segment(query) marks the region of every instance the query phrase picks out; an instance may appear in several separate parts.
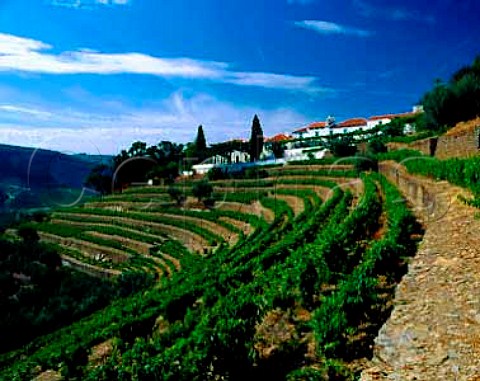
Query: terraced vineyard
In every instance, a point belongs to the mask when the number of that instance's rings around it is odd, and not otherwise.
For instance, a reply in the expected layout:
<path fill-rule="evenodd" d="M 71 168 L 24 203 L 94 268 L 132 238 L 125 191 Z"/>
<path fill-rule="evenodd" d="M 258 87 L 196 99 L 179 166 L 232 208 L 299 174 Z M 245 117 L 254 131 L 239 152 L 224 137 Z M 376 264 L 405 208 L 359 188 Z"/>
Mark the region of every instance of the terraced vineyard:
<path fill-rule="evenodd" d="M 206 209 L 192 197 L 192 182 L 176 183 L 188 198 L 183 208 L 168 200 L 166 187 L 132 188 L 122 194 L 53 213 L 49 221 L 31 225 L 40 232 L 41 239 L 56 245 L 65 262 L 97 276 L 113 276 L 129 271 L 154 273 L 158 282 L 154 288 L 115 302 L 105 309 L 55 333 L 39 338 L 20 350 L 0 357 L 1 379 L 21 380 L 47 374 L 60 375 L 69 380 L 242 380 L 248 377 L 280 380 L 353 379 L 358 376 L 366 359 L 370 357 L 373 340 L 390 312 L 394 288 L 405 271 L 407 260 L 416 251 L 416 223 L 395 187 L 378 174 L 365 174 L 358 178 L 350 166 L 339 166 L 335 168 L 297 166 L 270 169 L 267 179 L 213 182 L 216 202 L 214 208 Z"/>

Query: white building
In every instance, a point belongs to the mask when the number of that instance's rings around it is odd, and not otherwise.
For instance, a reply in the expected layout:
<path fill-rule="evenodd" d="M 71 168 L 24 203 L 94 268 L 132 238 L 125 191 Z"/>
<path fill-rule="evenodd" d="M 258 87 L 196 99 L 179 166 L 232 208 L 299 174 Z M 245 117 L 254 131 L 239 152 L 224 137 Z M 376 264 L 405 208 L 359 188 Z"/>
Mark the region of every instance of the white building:
<path fill-rule="evenodd" d="M 233 164 L 242 163 L 250 162 L 250 154 L 246 152 L 242 151 L 235 150 L 231 152 L 230 153 L 230 163 L 235 163 Z"/>
<path fill-rule="evenodd" d="M 332 131 L 333 129 L 333 134 L 346 133 L 350 133 L 358 131 L 364 131 L 368 129 L 368 123 L 366 119 L 362 118 L 351 118 L 353 119 L 348 119 L 333 126 Z"/>
<path fill-rule="evenodd" d="M 368 129 L 368 123 L 366 119 L 362 118 L 354 118 L 346 120 L 337 124 L 335 123 L 335 119 L 329 115 L 326 122 L 316 122 L 312 123 L 307 126 L 294 131 L 293 134 L 295 138 L 302 139 L 308 138 L 323 137 L 328 136 L 334 134 L 344 133 L 348 133 L 356 131 L 360 131 Z"/>
<path fill-rule="evenodd" d="M 330 134 L 330 128 L 326 122 L 314 122 L 305 127 L 303 127 L 292 132 L 292 135 L 297 139 L 301 139 L 318 137 L 327 136 Z"/>
<path fill-rule="evenodd" d="M 369 118 L 367 122 L 368 128 L 369 129 L 371 129 L 379 125 L 384 125 L 390 123 L 393 118 L 393 115 L 382 115 L 378 116 L 373 116 Z"/>
<path fill-rule="evenodd" d="M 216 155 L 206 159 L 201 163 L 192 166 L 192 169 L 196 175 L 197 174 L 202 175 L 207 173 L 211 169 L 225 165 L 231 164 L 246 163 L 250 162 L 250 154 L 246 152 L 236 150 L 232 150 L 227 156 L 220 155 Z"/>
<path fill-rule="evenodd" d="M 303 139 L 328 136 L 332 134 L 338 134 L 349 133 L 357 131 L 364 131 L 372 129 L 380 125 L 385 125 L 398 118 L 413 116 L 423 112 L 423 107 L 418 105 L 413 107 L 413 111 L 409 112 L 396 114 L 388 114 L 368 117 L 368 119 L 362 118 L 356 118 L 348 119 L 337 124 L 334 118 L 329 116 L 325 122 L 315 122 L 296 130 L 292 133 L 295 139 Z M 405 126 L 405 133 L 413 132 L 415 128 L 412 124 L 408 123 Z"/>
<path fill-rule="evenodd" d="M 289 149 L 284 151 L 284 158 L 286 162 L 299 161 L 303 161 L 311 159 L 311 158 L 316 159 L 320 159 L 324 158 L 325 154 L 328 150 L 324 149 L 319 150 L 318 147 L 309 147 L 305 148 L 297 148 Z"/>

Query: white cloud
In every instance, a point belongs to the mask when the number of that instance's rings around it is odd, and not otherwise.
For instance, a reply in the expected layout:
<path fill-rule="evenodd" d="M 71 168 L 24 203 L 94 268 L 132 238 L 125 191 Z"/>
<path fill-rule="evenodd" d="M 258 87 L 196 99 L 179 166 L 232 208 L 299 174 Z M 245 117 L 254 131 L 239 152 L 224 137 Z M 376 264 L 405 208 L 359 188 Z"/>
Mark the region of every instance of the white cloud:
<path fill-rule="evenodd" d="M 37 109 L 29 107 L 6 104 L 2 104 L 4 105 L 0 105 L 0 112 L 2 111 L 4 112 L 16 114 L 24 114 L 37 117 L 43 118 L 47 118 L 53 115 L 50 112 Z"/>
<path fill-rule="evenodd" d="M 388 19 L 396 21 L 413 21 L 422 22 L 426 23 L 431 24 L 435 23 L 435 17 L 431 15 L 424 14 L 418 11 L 401 8 L 386 7 L 382 7 L 374 6 L 365 1 L 361 0 L 353 0 L 354 5 L 362 16 L 372 18 L 374 17 Z"/>
<path fill-rule="evenodd" d="M 53 49 L 51 45 L 36 40 L 0 33 L 0 71 L 7 71 L 30 72 L 48 74 L 116 74 L 120 73 L 143 74 L 164 77 L 175 77 L 193 79 L 200 79 L 243 86 L 252 86 L 301 91 L 315 91 L 326 90 L 313 85 L 317 78 L 309 76 L 298 76 L 258 72 L 238 72 L 230 70 L 227 63 L 186 58 L 162 58 L 135 52 L 109 54 L 86 49 L 79 50 L 57 54 L 49 54 L 44 51 Z"/>
<path fill-rule="evenodd" d="M 51 0 L 49 3 L 54 6 L 69 8 L 78 9 L 92 9 L 101 6 L 117 6 L 128 5 L 132 0 Z"/>
<path fill-rule="evenodd" d="M 328 92 L 329 90 L 324 88 L 324 89 L 315 88 L 313 84 L 316 79 L 315 77 L 307 76 L 302 77 L 287 75 L 282 75 L 270 73 L 254 72 L 233 72 L 226 75 L 224 79 L 225 82 L 238 85 L 251 86 L 256 86 L 268 88 L 286 88 L 294 90 L 301 90 L 310 89 L 313 91 L 321 91 Z"/>
<path fill-rule="evenodd" d="M 308 118 L 291 108 L 261 109 L 249 106 L 238 106 L 217 99 L 205 94 L 199 94 L 192 97 L 186 97 L 180 92 L 176 92 L 166 99 L 153 106 L 138 108 L 132 108 L 126 105 L 114 106 L 115 112 L 111 112 L 108 108 L 101 113 L 90 113 L 79 110 L 66 109 L 60 106 L 44 108 L 30 105 L 29 109 L 36 110 L 33 114 L 23 113 L 19 110 L 27 109 L 26 105 L 8 105 L 6 112 L 17 112 L 18 116 L 13 122 L 5 119 L 0 106 L 0 142 L 8 144 L 37 147 L 72 152 L 80 152 L 108 154 L 116 154 L 122 149 L 128 148 L 133 141 L 140 140 L 145 141 L 149 144 L 155 144 L 162 140 L 168 140 L 185 143 L 195 138 L 196 128 L 199 124 L 203 124 L 208 142 L 217 142 L 240 137 L 249 138 L 252 116 L 258 113 L 266 136 L 282 132 L 288 132 L 296 127 L 307 123 Z M 43 115 L 49 115 L 47 123 L 43 119 Z"/>
<path fill-rule="evenodd" d="M 335 34 L 350 35 L 362 37 L 367 37 L 372 35 L 373 33 L 369 31 L 352 27 L 346 26 L 331 22 L 319 20 L 304 20 L 302 21 L 298 21 L 294 23 L 297 26 L 306 29 L 312 30 L 318 33 L 323 34 Z"/>

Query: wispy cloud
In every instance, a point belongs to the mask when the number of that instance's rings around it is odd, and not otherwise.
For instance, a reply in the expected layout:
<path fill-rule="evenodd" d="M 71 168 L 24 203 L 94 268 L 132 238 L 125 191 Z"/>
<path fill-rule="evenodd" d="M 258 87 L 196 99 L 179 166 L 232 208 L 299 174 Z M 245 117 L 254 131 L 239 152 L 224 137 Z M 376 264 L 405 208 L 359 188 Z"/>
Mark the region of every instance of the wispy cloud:
<path fill-rule="evenodd" d="M 293 90 L 311 89 L 312 92 L 318 91 L 327 92 L 334 91 L 325 88 L 319 89 L 311 86 L 315 80 L 315 77 L 307 76 L 302 77 L 287 75 L 282 75 L 270 73 L 254 72 L 233 72 L 226 75 L 224 79 L 225 82 L 244 86 L 256 86 L 268 88 L 287 88 Z"/>
<path fill-rule="evenodd" d="M 393 20 L 398 21 L 414 21 L 427 23 L 432 25 L 436 21 L 434 15 L 425 14 L 421 12 L 414 10 L 404 8 L 396 7 L 382 7 L 374 6 L 365 1 L 361 0 L 353 0 L 354 5 L 362 16 L 372 18 L 381 18 Z"/>
<path fill-rule="evenodd" d="M 52 116 L 50 112 L 25 106 L 21 106 L 8 104 L 0 104 L 0 112 L 5 112 L 15 114 L 25 115 L 32 116 L 40 118 L 48 118 Z"/>
<path fill-rule="evenodd" d="M 360 29 L 331 22 L 319 20 L 304 20 L 302 21 L 296 21 L 294 24 L 299 27 L 306 29 L 312 30 L 318 33 L 323 34 L 334 34 L 351 35 L 361 37 L 368 37 L 373 34 L 371 31 Z"/>
<path fill-rule="evenodd" d="M 229 64 L 223 62 L 207 61 L 181 57 L 177 58 L 164 58 L 133 52 L 111 54 L 86 49 L 63 52 L 59 54 L 50 54 L 45 51 L 53 49 L 51 45 L 37 40 L 0 33 L 0 71 L 7 71 L 30 72 L 48 74 L 100 74 L 104 75 L 124 73 L 152 75 L 162 77 L 174 77 L 190 79 L 199 79 L 244 86 L 254 86 L 267 88 L 311 92 L 329 91 L 315 85 L 316 78 L 312 76 L 296 76 L 292 75 L 258 72 L 239 72 L 230 70 Z"/>
<path fill-rule="evenodd" d="M 16 120 L 6 119 L 0 109 L 0 141 L 4 143 L 74 152 L 114 154 L 127 147 L 135 140 L 145 141 L 149 144 L 155 144 L 162 140 L 182 142 L 193 141 L 197 126 L 203 123 L 208 142 L 216 142 L 241 137 L 248 138 L 251 126 L 251 118 L 258 113 L 264 130 L 267 135 L 290 131 L 292 127 L 305 124 L 309 119 L 292 108 L 281 108 L 267 109 L 229 103 L 205 94 L 198 94 L 188 97 L 179 92 L 175 93 L 154 105 L 136 108 L 125 105 L 115 107 L 115 112 L 111 112 L 111 108 L 106 107 L 102 112 L 92 113 L 78 109 L 66 109 L 61 106 L 43 108 L 39 105 L 34 105 L 37 115 L 19 114 Z M 14 110 L 24 110 L 27 105 L 8 105 Z M 48 124 L 43 120 L 42 113 L 49 115 Z"/>
<path fill-rule="evenodd" d="M 79 9 L 93 9 L 98 7 L 113 6 L 119 6 L 131 4 L 131 0 L 50 0 L 48 4 L 55 6 L 68 8 Z"/>

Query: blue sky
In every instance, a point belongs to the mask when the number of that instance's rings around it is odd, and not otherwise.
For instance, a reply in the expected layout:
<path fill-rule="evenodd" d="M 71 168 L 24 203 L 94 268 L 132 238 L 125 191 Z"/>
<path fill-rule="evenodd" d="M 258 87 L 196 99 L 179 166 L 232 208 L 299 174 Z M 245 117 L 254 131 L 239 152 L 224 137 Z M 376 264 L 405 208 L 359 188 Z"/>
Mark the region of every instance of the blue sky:
<path fill-rule="evenodd" d="M 103 0 L 0 0 L 0 143 L 57 149 L 67 152 L 114 154 L 137 139 L 152 144 L 163 139 L 184 142 L 194 140 L 197 126 L 202 123 L 209 143 L 248 136 L 253 115 L 258 113 L 266 135 L 291 131 L 307 123 L 334 115 L 337 120 L 410 110 L 436 78 L 445 78 L 462 65 L 469 64 L 480 51 L 480 24 L 477 19 L 480 7 L 476 0 L 387 1 L 367 0 Z"/>

